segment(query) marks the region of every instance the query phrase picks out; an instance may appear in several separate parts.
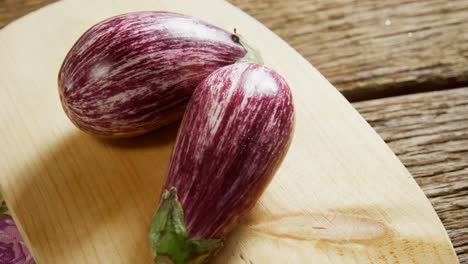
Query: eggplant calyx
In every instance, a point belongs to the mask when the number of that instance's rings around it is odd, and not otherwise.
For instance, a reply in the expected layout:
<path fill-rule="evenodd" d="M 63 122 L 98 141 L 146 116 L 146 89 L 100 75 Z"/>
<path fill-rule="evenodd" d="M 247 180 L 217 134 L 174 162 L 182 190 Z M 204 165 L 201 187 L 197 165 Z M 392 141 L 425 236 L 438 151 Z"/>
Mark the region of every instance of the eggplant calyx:
<path fill-rule="evenodd" d="M 155 263 L 160 264 L 200 264 L 207 260 L 210 255 L 214 254 L 217 250 L 223 246 L 223 241 L 220 239 L 209 239 L 205 240 L 189 239 L 187 231 L 184 222 L 183 209 L 177 198 L 177 192 L 175 188 L 168 190 L 164 190 L 159 207 L 152 221 L 149 236 L 148 235 L 151 252 L 154 258 Z"/>
<path fill-rule="evenodd" d="M 234 34 L 232 34 L 232 36 L 233 40 L 241 45 L 246 51 L 246 55 L 237 61 L 236 63 L 244 62 L 248 62 L 260 64 L 264 64 L 263 58 L 262 57 L 259 51 L 253 47 L 246 41 L 244 37 L 237 33 L 236 29 L 234 29 Z"/>

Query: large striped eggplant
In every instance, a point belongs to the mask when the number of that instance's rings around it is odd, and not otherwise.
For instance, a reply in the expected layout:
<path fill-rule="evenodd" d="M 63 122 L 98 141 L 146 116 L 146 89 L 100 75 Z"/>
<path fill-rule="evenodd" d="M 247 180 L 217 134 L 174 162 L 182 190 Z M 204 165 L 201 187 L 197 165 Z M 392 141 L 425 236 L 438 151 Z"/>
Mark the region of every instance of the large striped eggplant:
<path fill-rule="evenodd" d="M 158 209 L 153 219 L 149 236 L 150 247 L 157 263 L 202 263 L 222 245 L 222 239 L 254 205 L 270 181 L 275 170 L 286 152 L 293 128 L 294 114 L 291 92 L 285 80 L 273 70 L 259 64 L 245 63 L 238 63 L 217 70 L 204 80 L 196 89 L 182 121 L 171 158 L 169 170 Z"/>
<path fill-rule="evenodd" d="M 162 126 L 181 118 L 187 103 L 196 86 L 211 73 L 217 69 L 248 57 L 255 56 L 255 52 L 248 52 L 237 36 L 193 17 L 167 12 L 140 12 L 117 16 L 99 23 L 88 30 L 75 44 L 67 55 L 60 70 L 58 81 L 60 98 L 66 114 L 75 125 L 81 129 L 96 135 L 117 137 L 138 135 Z"/>

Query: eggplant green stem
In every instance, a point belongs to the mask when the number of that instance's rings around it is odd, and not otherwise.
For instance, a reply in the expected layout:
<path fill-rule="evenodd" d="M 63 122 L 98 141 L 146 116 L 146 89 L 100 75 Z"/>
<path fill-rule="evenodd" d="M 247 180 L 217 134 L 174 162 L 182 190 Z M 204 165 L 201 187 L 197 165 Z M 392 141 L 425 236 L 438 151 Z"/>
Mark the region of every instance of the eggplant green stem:
<path fill-rule="evenodd" d="M 243 46 L 246 51 L 246 55 L 244 57 L 237 61 L 238 62 L 251 62 L 259 64 L 264 64 L 263 58 L 258 50 L 254 48 L 246 41 L 244 37 L 237 33 L 236 29 L 234 29 L 234 35 L 232 36 L 236 37 L 238 42 Z"/>
<path fill-rule="evenodd" d="M 219 239 L 198 240 L 189 238 L 184 222 L 183 209 L 177 198 L 177 192 L 175 188 L 168 190 L 164 190 L 159 207 L 152 221 L 149 236 L 149 242 L 152 255 L 156 264 L 199 264 L 203 263 L 223 245 L 223 241 Z"/>

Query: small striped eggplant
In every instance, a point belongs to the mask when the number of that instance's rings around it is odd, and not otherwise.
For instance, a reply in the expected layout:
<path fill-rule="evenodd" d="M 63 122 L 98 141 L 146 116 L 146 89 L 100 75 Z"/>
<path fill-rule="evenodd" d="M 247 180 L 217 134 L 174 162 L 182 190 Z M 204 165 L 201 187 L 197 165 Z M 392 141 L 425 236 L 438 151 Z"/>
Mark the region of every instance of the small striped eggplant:
<path fill-rule="evenodd" d="M 290 90 L 284 79 L 274 71 L 262 65 L 250 63 L 238 63 L 222 68 L 209 75 L 196 89 L 182 121 L 171 158 L 169 170 L 158 209 L 153 219 L 149 236 L 149 242 L 156 263 L 193 264 L 203 263 L 221 247 L 223 238 L 234 228 L 239 221 L 254 205 L 270 181 L 286 150 L 292 134 L 294 119 L 294 109 Z"/>
<path fill-rule="evenodd" d="M 75 44 L 64 59 L 58 78 L 59 92 L 63 108 L 69 118 L 78 128 L 96 135 L 114 137 L 126 137 L 141 134 L 165 125 L 181 118 L 191 95 L 199 83 L 215 70 L 243 59 L 256 56 L 255 51 L 247 52 L 248 46 L 241 44 L 239 37 L 193 17 L 167 12 L 141 12 L 121 15 L 102 21 L 88 30 Z"/>

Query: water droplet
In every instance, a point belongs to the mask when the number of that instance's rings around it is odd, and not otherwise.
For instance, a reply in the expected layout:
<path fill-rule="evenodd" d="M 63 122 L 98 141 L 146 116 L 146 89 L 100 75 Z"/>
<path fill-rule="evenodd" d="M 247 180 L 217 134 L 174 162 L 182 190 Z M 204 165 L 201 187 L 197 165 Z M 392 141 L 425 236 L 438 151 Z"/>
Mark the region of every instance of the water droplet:
<path fill-rule="evenodd" d="M 389 26 L 393 23 L 392 22 L 390 19 L 386 19 L 385 22 L 385 26 Z"/>

